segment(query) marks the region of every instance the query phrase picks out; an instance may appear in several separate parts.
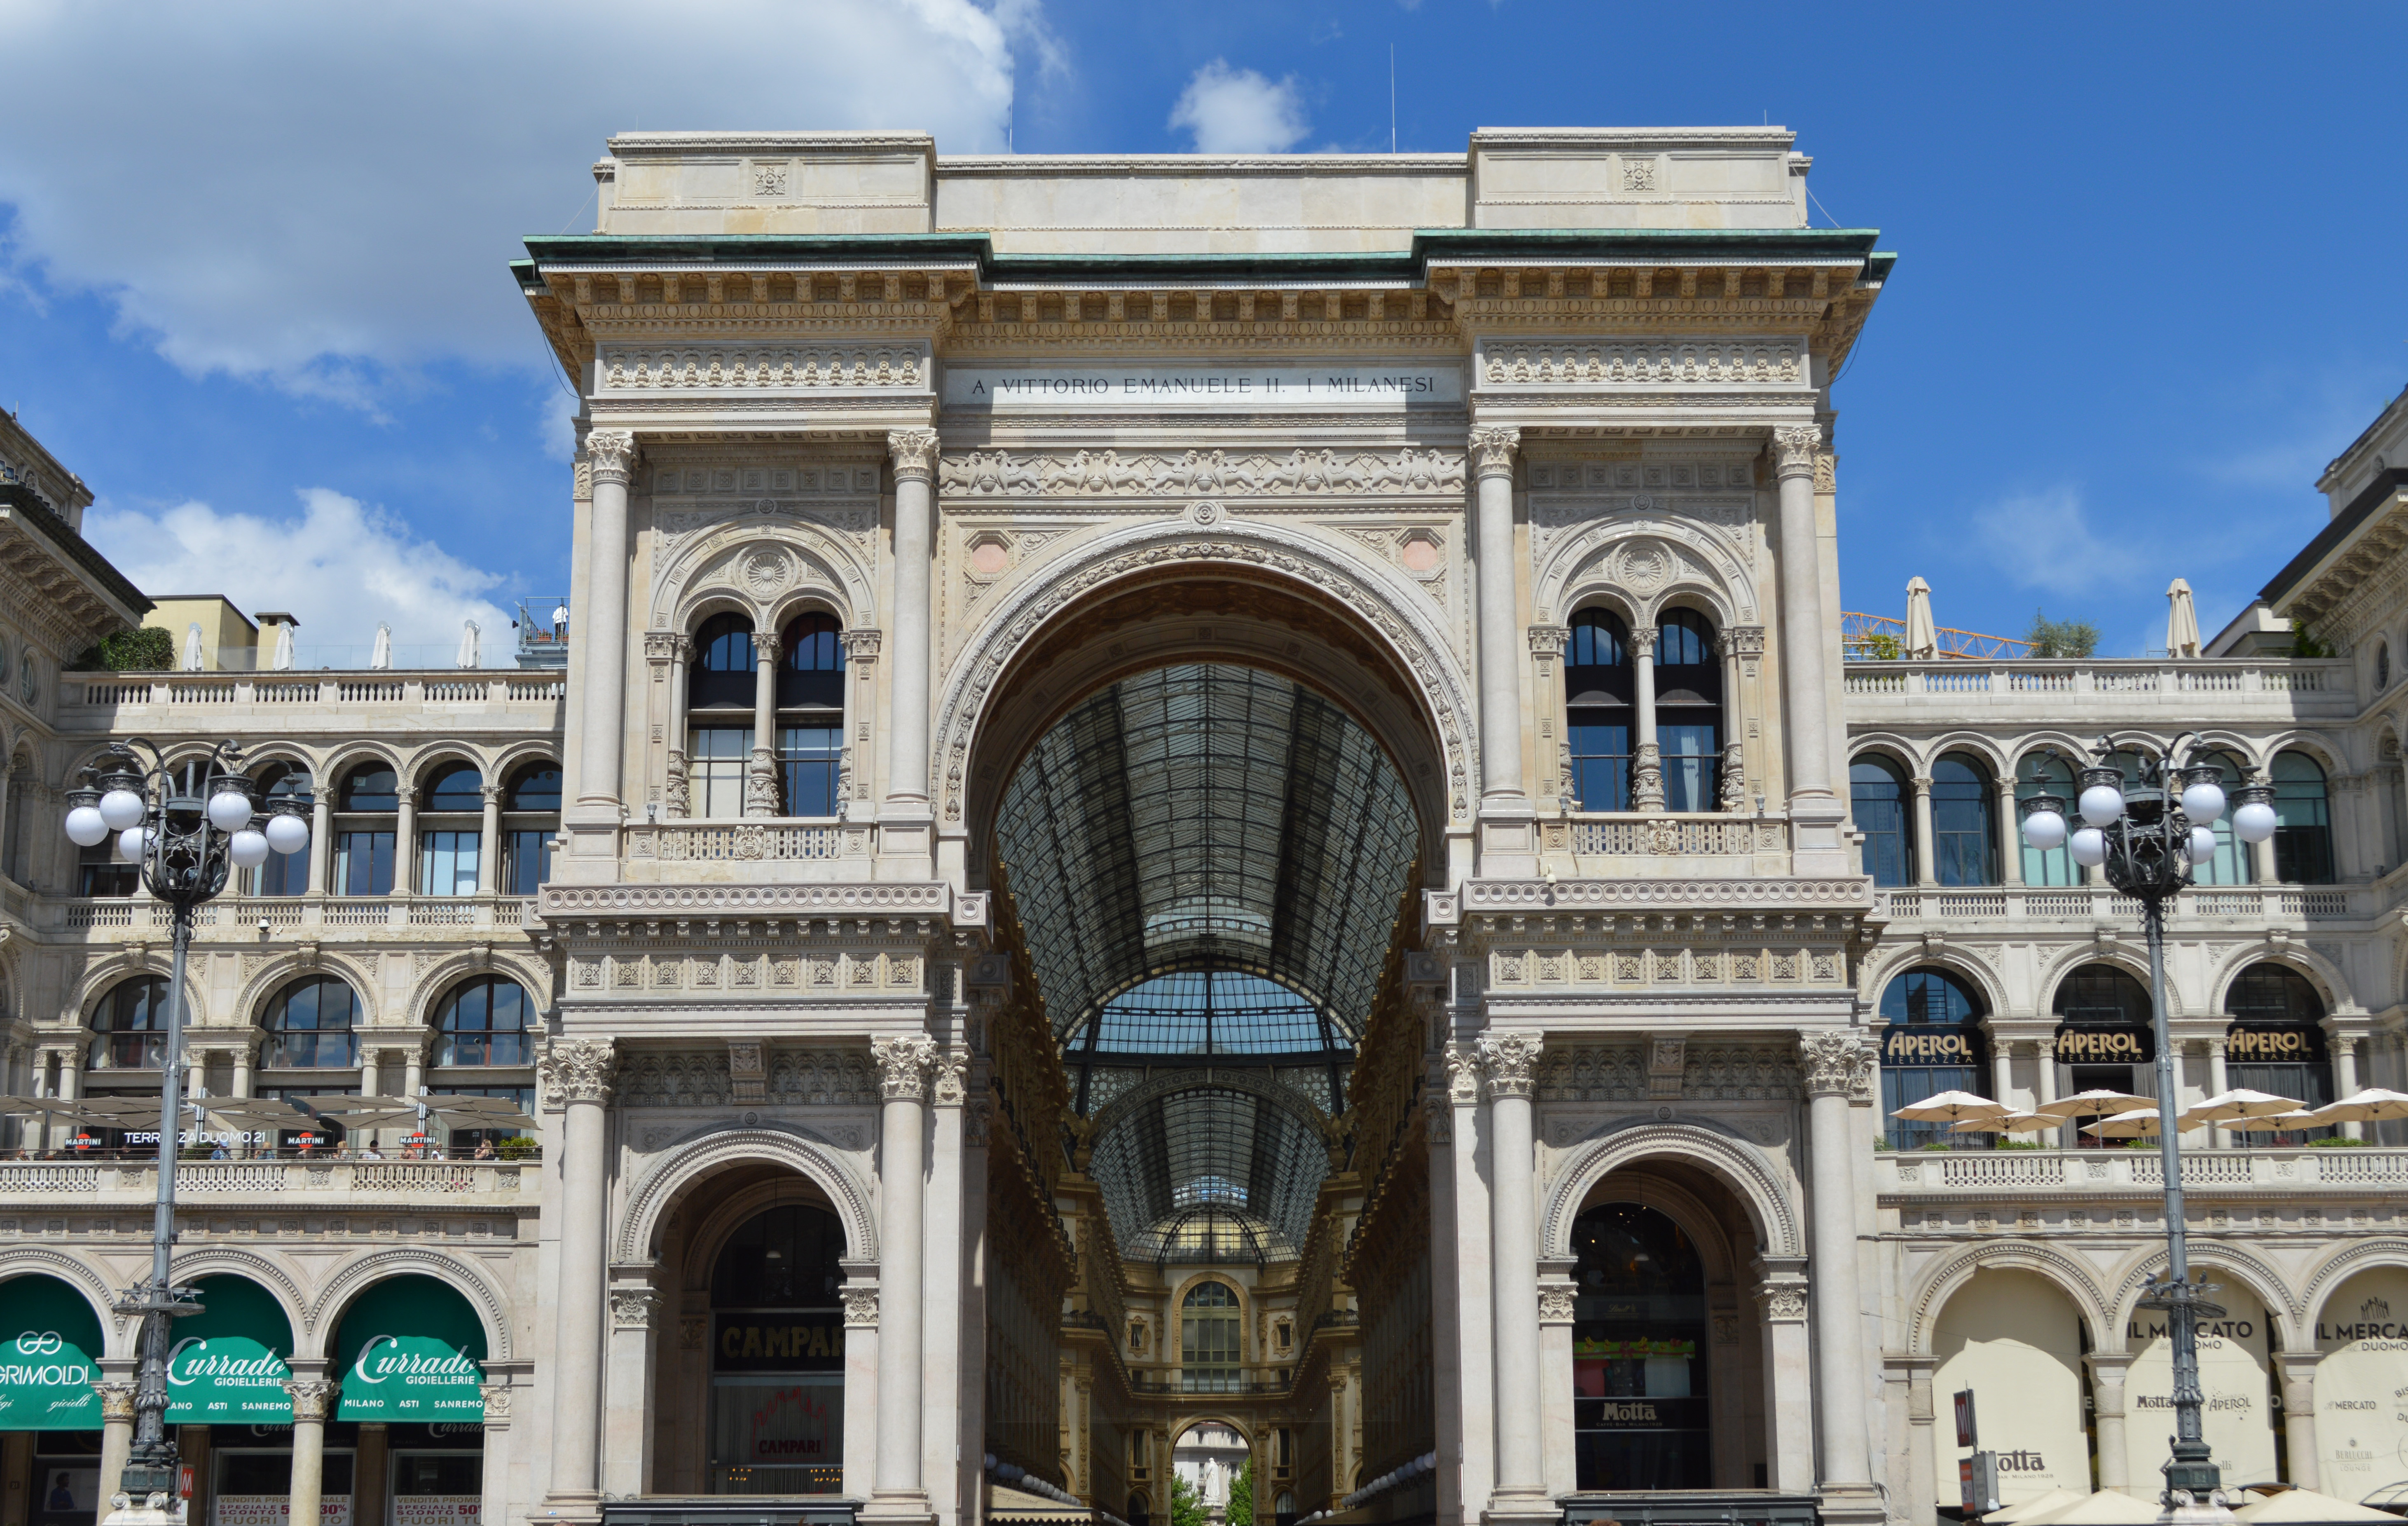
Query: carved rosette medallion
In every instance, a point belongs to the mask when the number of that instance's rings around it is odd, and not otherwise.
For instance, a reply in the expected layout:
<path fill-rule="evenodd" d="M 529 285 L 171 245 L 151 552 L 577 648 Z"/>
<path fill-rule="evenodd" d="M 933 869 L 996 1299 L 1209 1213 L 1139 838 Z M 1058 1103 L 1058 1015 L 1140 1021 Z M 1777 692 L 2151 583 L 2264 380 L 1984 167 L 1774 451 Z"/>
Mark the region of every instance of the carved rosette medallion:
<path fill-rule="evenodd" d="M 565 1039 L 551 1042 L 538 1060 L 538 1069 L 547 1105 L 559 1106 L 579 1103 L 603 1103 L 610 1097 L 617 1061 L 613 1043 L 606 1039 Z"/>
<path fill-rule="evenodd" d="M 588 431 L 585 443 L 591 479 L 595 483 L 610 482 L 624 486 L 631 481 L 635 466 L 636 445 L 633 430 L 597 428 Z"/>
<path fill-rule="evenodd" d="M 939 441 L 935 431 L 927 429 L 891 430 L 886 438 L 896 480 L 933 482 L 935 479 Z"/>
<path fill-rule="evenodd" d="M 1872 1071 L 1872 1051 L 1854 1032 L 1822 1031 L 1800 1036 L 1799 1060 L 1805 1092 L 1809 1098 L 1826 1095 L 1858 1096 L 1869 1087 Z"/>
<path fill-rule="evenodd" d="M 934 1042 L 924 1034 L 872 1041 L 872 1058 L 880 1073 L 882 1091 L 884 1100 L 920 1101 L 925 1099 L 928 1075 L 936 1058 Z"/>
<path fill-rule="evenodd" d="M 1538 1034 L 1520 1031 L 1484 1033 L 1480 1040 L 1480 1058 L 1487 1093 L 1492 1101 L 1508 1098 L 1528 1099 L 1534 1094 L 1536 1071 L 1541 1050 L 1541 1039 Z"/>
<path fill-rule="evenodd" d="M 1783 425 L 1772 432 L 1776 461 L 1776 475 L 1782 478 L 1811 477 L 1814 474 L 1824 438 L 1820 425 Z"/>
<path fill-rule="evenodd" d="M 1474 478 L 1511 476 L 1519 440 L 1519 429 L 1512 427 L 1487 427 L 1471 430 L 1469 437 L 1469 452 Z"/>

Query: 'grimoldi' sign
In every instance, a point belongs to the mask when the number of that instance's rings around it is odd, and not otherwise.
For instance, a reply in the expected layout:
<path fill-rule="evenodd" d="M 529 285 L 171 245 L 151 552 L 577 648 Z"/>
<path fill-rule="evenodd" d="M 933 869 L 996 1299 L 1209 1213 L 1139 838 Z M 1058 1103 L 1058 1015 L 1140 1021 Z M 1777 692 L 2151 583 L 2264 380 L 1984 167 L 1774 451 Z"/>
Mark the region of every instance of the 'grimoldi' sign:
<path fill-rule="evenodd" d="M 1036 367 L 1022 368 L 946 367 L 941 394 L 944 408 L 968 410 L 1072 412 L 1099 410 L 1180 412 L 1212 411 L 1379 410 L 1463 406 L 1462 374 L 1456 367 L 1406 364 L 1382 367 L 1348 363 L 1325 366 L 1287 365 L 1247 367 L 1140 366 Z"/>

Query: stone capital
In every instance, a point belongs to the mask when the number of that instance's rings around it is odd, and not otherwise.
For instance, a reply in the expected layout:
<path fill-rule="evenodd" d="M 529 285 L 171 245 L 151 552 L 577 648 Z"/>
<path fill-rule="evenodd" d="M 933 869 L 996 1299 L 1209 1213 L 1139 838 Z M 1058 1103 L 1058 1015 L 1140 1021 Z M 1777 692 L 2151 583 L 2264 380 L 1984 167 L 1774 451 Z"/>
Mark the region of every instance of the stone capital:
<path fill-rule="evenodd" d="M 757 630 L 752 637 L 756 666 L 774 667 L 781 654 L 781 638 L 778 633 L 767 630 Z"/>
<path fill-rule="evenodd" d="M 861 627 L 845 629 L 839 636 L 850 662 L 874 661 L 879 656 L 882 632 L 876 628 Z"/>
<path fill-rule="evenodd" d="M 936 1058 L 933 1041 L 923 1034 L 899 1038 L 872 1040 L 872 1058 L 880 1072 L 882 1096 L 887 1101 L 924 1101 L 928 1075 Z"/>
<path fill-rule="evenodd" d="M 844 1312 L 844 1322 L 848 1327 L 875 1328 L 879 1322 L 879 1289 L 872 1286 L 865 1288 L 843 1288 L 840 1292 Z"/>
<path fill-rule="evenodd" d="M 631 481 L 634 470 L 637 447 L 633 431 L 625 429 L 597 428 L 587 431 L 585 446 L 591 479 L 595 483 L 610 482 L 624 486 Z"/>
<path fill-rule="evenodd" d="M 1473 477 L 1512 476 L 1521 431 L 1514 427 L 1483 427 L 1473 429 L 1468 438 Z"/>
<path fill-rule="evenodd" d="M 926 482 L 934 481 L 939 447 L 938 434 L 932 429 L 904 429 L 888 431 L 887 442 L 895 475 L 898 482 L 907 480 Z"/>
<path fill-rule="evenodd" d="M 488 1429 L 506 1428 L 510 1418 L 512 1390 L 507 1384 L 487 1383 L 480 1385 L 484 1409 L 484 1422 Z"/>
<path fill-rule="evenodd" d="M 941 1107 L 960 1107 L 967 1096 L 966 1077 L 968 1061 L 967 1051 L 955 1050 L 935 1055 L 932 1063 L 931 1099 L 934 1105 Z"/>
<path fill-rule="evenodd" d="M 1872 1072 L 1872 1052 L 1854 1031 L 1815 1031 L 1802 1034 L 1799 1041 L 1799 1060 L 1806 1094 L 1811 1098 L 1824 1095 L 1855 1096 L 1869 1084 Z"/>
<path fill-rule="evenodd" d="M 1563 1286 L 1542 1286 L 1538 1289 L 1539 1319 L 1541 1324 L 1570 1324 L 1575 1317 L 1576 1296 L 1574 1288 Z"/>
<path fill-rule="evenodd" d="M 91 1385 L 101 1401 L 104 1421 L 132 1423 L 136 1418 L 136 1383 L 131 1381 L 103 1380 Z"/>
<path fill-rule="evenodd" d="M 1754 1293 L 1765 1321 L 1803 1323 L 1808 1317 L 1808 1284 L 1803 1274 L 1775 1274 L 1761 1281 Z"/>
<path fill-rule="evenodd" d="M 612 1289 L 609 1296 L 614 1328 L 624 1330 L 652 1329 L 661 1303 L 661 1294 L 650 1288 Z"/>
<path fill-rule="evenodd" d="M 605 1039 L 565 1039 L 550 1042 L 538 1060 L 538 1071 L 547 1106 L 607 1102 L 611 1091 L 617 1060 L 612 1041 Z"/>
<path fill-rule="evenodd" d="M 1561 625 L 1533 625 L 1527 628 L 1527 638 L 1531 654 L 1541 658 L 1556 656 L 1561 654 L 1569 638 L 1569 627 Z"/>
<path fill-rule="evenodd" d="M 1536 1069 L 1542 1044 L 1541 1036 L 1530 1032 L 1508 1031 L 1484 1034 L 1480 1042 L 1480 1058 L 1487 1094 L 1492 1101 L 1502 1098 L 1528 1099 L 1534 1093 Z"/>
<path fill-rule="evenodd" d="M 1823 448 L 1824 434 L 1820 425 L 1807 424 L 1781 426 L 1772 431 L 1777 477 L 1784 479 L 1794 477 L 1813 477 L 1817 470 L 1817 458 Z"/>
<path fill-rule="evenodd" d="M 297 1376 L 283 1382 L 282 1387 L 292 1398 L 293 1417 L 296 1423 L 323 1422 L 330 1418 L 333 1404 L 339 1391 L 340 1382 L 320 1376 Z"/>
<path fill-rule="evenodd" d="M 1658 627 L 1651 625 L 1634 625 L 1629 628 L 1628 641 L 1631 655 L 1634 659 L 1641 657 L 1652 659 L 1659 634 Z"/>

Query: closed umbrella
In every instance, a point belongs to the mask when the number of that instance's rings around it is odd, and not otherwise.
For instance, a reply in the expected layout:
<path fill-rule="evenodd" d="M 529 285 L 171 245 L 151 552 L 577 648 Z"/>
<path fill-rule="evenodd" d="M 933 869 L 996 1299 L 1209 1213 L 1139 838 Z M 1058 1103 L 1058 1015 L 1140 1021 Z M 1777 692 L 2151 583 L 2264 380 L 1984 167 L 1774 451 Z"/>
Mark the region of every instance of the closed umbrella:
<path fill-rule="evenodd" d="M 2170 603 L 2167 646 L 2169 655 L 2177 657 L 2196 657 L 2200 655 L 2201 643 L 2192 591 L 2185 579 L 2175 578 L 2167 591 Z"/>
<path fill-rule="evenodd" d="M 2365 1089 L 2349 1097 L 2313 1111 L 2319 1123 L 2384 1121 L 2408 1118 L 2408 1094 L 2378 1087 Z"/>
<path fill-rule="evenodd" d="M 204 664 L 204 639 L 200 625 L 195 622 L 189 625 L 183 647 L 181 669 L 187 671 L 202 670 Z"/>
<path fill-rule="evenodd" d="M 372 669 L 389 669 L 392 666 L 392 635 L 389 624 L 380 623 L 373 645 L 369 665 Z"/>
<path fill-rule="evenodd" d="M 272 667 L 277 670 L 291 670 L 294 665 L 294 622 L 288 620 L 279 623 Z"/>
<path fill-rule="evenodd" d="M 2156 1136 L 2159 1131 L 2159 1113 L 2154 1108 L 2143 1108 L 2121 1113 L 2084 1127 L 2083 1131 L 2105 1138 L 2132 1138 Z"/>
<path fill-rule="evenodd" d="M 2286 1098 L 2245 1088 L 2234 1088 L 2202 1100 L 2183 1111 L 2177 1121 L 2186 1129 L 2210 1123 L 2226 1123 L 2235 1120 L 2265 1116 L 2301 1110 L 2305 1104 L 2299 1099 Z"/>
<path fill-rule="evenodd" d="M 1928 659 L 1936 656 L 1937 640 L 1930 602 L 1930 590 L 1925 580 L 1918 576 L 1911 578 L 1907 587 L 1907 607 L 1904 626 L 1903 655 L 1911 659 Z"/>
<path fill-rule="evenodd" d="M 1913 1121 L 1937 1121 L 1954 1124 L 1970 1117 L 1994 1118 L 2011 1115 L 2019 1110 L 1989 1099 L 1963 1090 L 1948 1090 L 1938 1093 L 1918 1102 L 1895 1110 L 1893 1116 Z"/>
<path fill-rule="evenodd" d="M 464 669 L 474 669 L 480 666 L 480 628 L 474 620 L 466 620 L 457 658 L 457 667 Z"/>
<path fill-rule="evenodd" d="M 2090 1089 L 2041 1104 L 2032 1111 L 2042 1116 L 2061 1120 L 2081 1116 L 2111 1115 L 2154 1104 L 2154 1100 L 2146 1097 L 2105 1089 Z"/>

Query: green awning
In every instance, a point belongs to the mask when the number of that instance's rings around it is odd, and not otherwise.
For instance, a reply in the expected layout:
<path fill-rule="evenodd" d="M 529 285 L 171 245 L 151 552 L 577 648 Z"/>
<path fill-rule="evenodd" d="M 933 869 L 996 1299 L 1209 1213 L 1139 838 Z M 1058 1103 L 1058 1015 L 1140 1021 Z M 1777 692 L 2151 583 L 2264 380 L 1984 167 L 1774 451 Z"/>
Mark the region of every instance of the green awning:
<path fill-rule="evenodd" d="M 45 1275 L 28 1274 L 0 1282 L 0 1430 L 37 1431 L 98 1429 L 103 1422 L 99 1397 L 92 1385 L 101 1377 L 98 1359 L 104 1348 L 100 1324 L 88 1300 L 65 1282 Z"/>
<path fill-rule="evenodd" d="M 290 1424 L 293 1417 L 291 1397 L 283 1386 L 292 1375 L 286 1360 L 294 1347 L 290 1321 L 272 1295 L 257 1285 L 236 1275 L 205 1276 L 196 1284 L 204 1312 L 176 1319 L 168 1368 L 169 1404 L 165 1419 L 174 1424 Z"/>
<path fill-rule="evenodd" d="M 446 1284 L 423 1275 L 402 1275 L 373 1285 L 345 1312 L 334 1347 L 341 1381 L 338 1418 L 346 1420 L 482 1423 L 481 1363 L 488 1352 L 481 1325 L 467 1301 Z"/>

